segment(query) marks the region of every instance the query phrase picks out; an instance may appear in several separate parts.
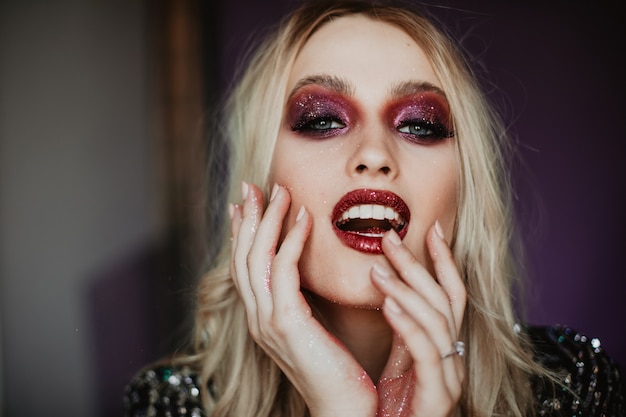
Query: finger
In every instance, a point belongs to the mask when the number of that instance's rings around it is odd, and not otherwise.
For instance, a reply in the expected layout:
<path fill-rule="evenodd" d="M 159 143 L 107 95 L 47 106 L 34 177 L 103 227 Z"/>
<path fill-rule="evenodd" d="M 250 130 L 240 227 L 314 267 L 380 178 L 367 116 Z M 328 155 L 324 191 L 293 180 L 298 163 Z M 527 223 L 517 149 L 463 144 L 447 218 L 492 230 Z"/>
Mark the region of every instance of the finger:
<path fill-rule="evenodd" d="M 238 278 L 236 280 L 235 263 L 234 261 L 237 244 L 237 239 L 242 220 L 242 207 L 238 204 L 229 204 L 229 213 L 231 221 L 231 247 L 230 268 L 231 276 L 235 285 L 235 286 L 240 293 L 241 289 Z"/>
<path fill-rule="evenodd" d="M 257 301 L 268 314 L 272 311 L 272 299 L 271 295 L 272 285 L 272 264 L 275 257 L 277 244 L 280 236 L 285 216 L 289 208 L 290 202 L 290 197 L 288 192 L 282 187 L 275 185 L 268 205 L 259 224 L 253 239 L 253 243 L 247 257 L 248 268 L 250 275 L 250 283 L 252 290 L 257 298 Z M 254 186 L 256 192 L 260 194 L 260 190 Z"/>
<path fill-rule="evenodd" d="M 422 265 L 402 242 L 396 232 L 392 229 L 384 235 L 382 243 L 384 253 L 391 264 L 398 273 L 400 277 L 412 291 L 418 293 L 431 305 L 435 308 L 447 319 L 450 336 L 455 339 L 458 333 L 450 305 L 450 301 L 446 292 L 442 287 L 426 268 Z"/>
<path fill-rule="evenodd" d="M 242 190 L 243 204 L 240 209 L 235 211 L 234 216 L 240 215 L 240 221 L 234 222 L 231 227 L 233 230 L 233 250 L 232 261 L 233 277 L 240 292 L 250 319 L 256 315 L 256 297 L 251 286 L 248 264 L 248 254 L 252 245 L 254 238 L 262 212 L 262 195 L 255 193 L 256 189 L 243 181 Z"/>
<path fill-rule="evenodd" d="M 432 305 L 418 293 L 414 291 L 394 275 L 394 273 L 381 264 L 374 264 L 371 274 L 374 283 L 386 297 L 383 312 L 387 308 L 391 308 L 394 313 L 402 313 L 392 317 L 397 317 L 396 320 L 401 320 L 409 330 L 405 330 L 410 332 L 413 327 L 417 327 L 425 339 L 420 344 L 415 338 L 415 334 L 410 333 L 406 334 L 402 333 L 400 328 L 396 329 L 403 338 L 409 338 L 407 346 L 412 339 L 414 344 L 411 350 L 413 356 L 419 347 L 425 344 L 434 346 L 437 354 L 433 360 L 436 365 L 442 368 L 446 383 L 455 394 L 460 388 L 459 381 L 463 376 L 463 364 L 448 358 L 442 358 L 441 355 L 450 351 L 455 336 L 451 335 L 448 318 Z"/>
<path fill-rule="evenodd" d="M 442 228 L 437 220 L 429 231 L 429 235 L 427 240 L 427 244 L 432 260 L 438 282 L 447 294 L 450 301 L 450 305 L 453 315 L 457 339 L 463 322 L 467 298 L 465 285 L 458 270 L 454 261 L 453 255 L 447 243 Z M 453 361 L 454 366 L 446 366 L 446 376 L 453 394 L 460 396 L 461 388 L 461 383 L 464 378 L 465 371 L 462 359 L 459 355 L 454 355 L 442 359 L 445 365 Z M 447 352 L 453 351 L 454 346 L 451 346 Z M 451 367 L 455 373 L 450 372 Z"/>
<path fill-rule="evenodd" d="M 446 241 L 438 220 L 430 229 L 427 241 L 427 245 L 432 259 L 436 274 L 437 280 L 447 294 L 452 311 L 455 324 L 456 334 L 459 334 L 465 311 L 467 296 L 466 288 L 464 283 L 454 261 L 453 255 Z"/>
<path fill-rule="evenodd" d="M 399 303 L 391 297 L 386 297 L 383 309 L 385 316 L 393 328 L 402 338 L 413 360 L 413 365 L 416 376 L 416 385 L 413 403 L 424 409 L 433 411 L 437 408 L 442 407 L 446 409 L 452 409 L 459 400 L 462 390 L 462 382 L 464 374 L 462 362 L 456 357 L 442 358 L 439 346 L 433 339 L 431 333 L 419 322 L 415 321 Z"/>
<path fill-rule="evenodd" d="M 412 402 L 415 406 L 413 412 L 424 412 L 437 415 L 443 409 L 448 409 L 452 407 L 453 399 L 452 392 L 455 388 L 450 386 L 450 381 L 445 374 L 450 372 L 445 370 L 440 356 L 439 349 L 430 336 L 429 332 L 419 323 L 413 320 L 400 305 L 392 297 L 387 297 L 384 302 L 383 311 L 391 326 L 403 339 L 412 358 L 415 375 L 415 387 Z"/>
<path fill-rule="evenodd" d="M 275 258 L 272 266 L 273 288 L 272 294 L 276 310 L 279 314 L 287 309 L 293 311 L 292 307 L 297 304 L 301 306 L 305 306 L 305 313 L 310 316 L 310 309 L 301 292 L 300 287 L 300 276 L 298 267 L 298 263 L 306 241 L 310 233 L 312 224 L 312 220 L 310 215 L 302 205 L 296 217 L 296 222 L 292 229 L 287 233 Z"/>
<path fill-rule="evenodd" d="M 386 297 L 386 300 L 390 299 L 392 308 L 396 303 L 403 313 L 403 319 L 412 321 L 427 333 L 428 337 L 437 347 L 439 352 L 448 351 L 450 346 L 452 346 L 452 337 L 449 325 L 449 318 L 421 294 L 411 288 L 397 277 L 394 272 L 385 266 L 379 263 L 375 263 L 371 271 L 371 277 L 374 284 Z"/>

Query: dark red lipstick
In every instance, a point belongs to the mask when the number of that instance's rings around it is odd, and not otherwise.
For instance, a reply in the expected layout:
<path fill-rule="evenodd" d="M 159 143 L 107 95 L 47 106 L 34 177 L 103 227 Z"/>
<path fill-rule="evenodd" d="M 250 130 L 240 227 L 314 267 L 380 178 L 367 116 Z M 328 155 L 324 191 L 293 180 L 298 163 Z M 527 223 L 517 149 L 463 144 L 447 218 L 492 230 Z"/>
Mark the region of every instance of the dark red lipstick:
<path fill-rule="evenodd" d="M 394 229 L 402 239 L 406 236 L 410 219 L 410 211 L 405 202 L 397 195 L 389 191 L 382 190 L 361 189 L 348 192 L 335 206 L 332 215 L 333 229 L 341 241 L 347 246 L 358 251 L 370 254 L 382 254 L 382 236 L 387 230 Z"/>

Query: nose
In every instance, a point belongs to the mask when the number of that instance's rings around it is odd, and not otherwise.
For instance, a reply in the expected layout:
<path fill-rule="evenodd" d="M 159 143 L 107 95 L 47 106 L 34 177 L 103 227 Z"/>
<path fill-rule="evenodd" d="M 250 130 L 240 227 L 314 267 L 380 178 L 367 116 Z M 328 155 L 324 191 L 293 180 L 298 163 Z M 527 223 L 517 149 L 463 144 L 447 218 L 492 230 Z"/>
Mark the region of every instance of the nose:
<path fill-rule="evenodd" d="M 384 133 L 376 135 L 365 135 L 361 136 L 357 143 L 353 153 L 348 162 L 348 170 L 351 175 L 361 176 L 368 175 L 373 177 L 380 176 L 390 178 L 394 178 L 398 173 L 398 166 L 392 141 L 385 137 Z"/>

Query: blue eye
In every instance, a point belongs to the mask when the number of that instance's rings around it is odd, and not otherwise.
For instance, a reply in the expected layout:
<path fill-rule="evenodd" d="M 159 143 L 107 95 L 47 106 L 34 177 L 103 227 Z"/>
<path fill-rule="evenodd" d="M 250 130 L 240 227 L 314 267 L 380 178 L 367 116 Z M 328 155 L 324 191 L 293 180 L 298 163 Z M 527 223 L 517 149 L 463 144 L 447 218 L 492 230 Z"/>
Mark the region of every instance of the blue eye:
<path fill-rule="evenodd" d="M 400 123 L 397 127 L 398 131 L 413 140 L 432 142 L 451 137 L 455 134 L 442 124 L 424 120 L 410 120 Z"/>
<path fill-rule="evenodd" d="M 336 129 L 345 127 L 345 125 L 339 121 L 331 118 L 319 118 L 310 122 L 308 125 L 311 129 L 318 130 Z"/>
<path fill-rule="evenodd" d="M 335 131 L 345 128 L 347 125 L 338 118 L 331 116 L 309 117 L 305 116 L 294 123 L 291 127 L 292 130 L 303 134 L 314 135 L 319 135 L 321 136 L 330 134 Z"/>

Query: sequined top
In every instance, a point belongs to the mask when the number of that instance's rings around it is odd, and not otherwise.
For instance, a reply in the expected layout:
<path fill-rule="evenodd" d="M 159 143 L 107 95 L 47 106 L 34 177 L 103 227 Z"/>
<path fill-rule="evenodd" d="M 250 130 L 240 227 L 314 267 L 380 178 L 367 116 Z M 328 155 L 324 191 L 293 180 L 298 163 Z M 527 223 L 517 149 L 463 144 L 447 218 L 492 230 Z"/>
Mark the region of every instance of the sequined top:
<path fill-rule="evenodd" d="M 603 350 L 598 339 L 589 338 L 567 327 L 560 326 L 544 327 L 532 326 L 525 329 L 528 333 L 535 348 L 535 359 L 546 367 L 562 376 L 562 386 L 555 386 L 538 378 L 533 378 L 532 382 L 537 401 L 536 416 L 563 417 L 625 417 L 624 391 L 618 366 Z M 125 417 L 207 417 L 201 405 L 199 382 L 194 370 L 184 367 L 155 366 L 139 372 L 125 388 L 124 397 Z"/>

